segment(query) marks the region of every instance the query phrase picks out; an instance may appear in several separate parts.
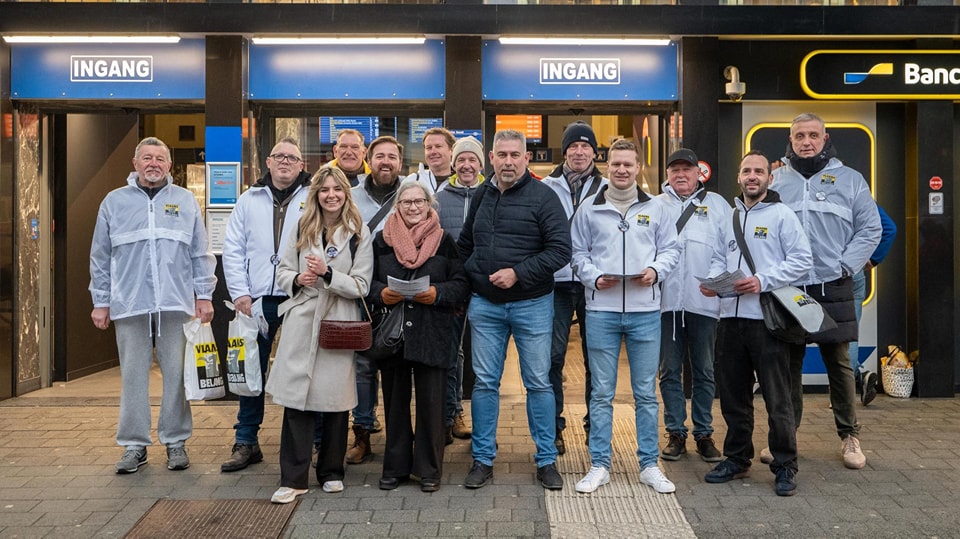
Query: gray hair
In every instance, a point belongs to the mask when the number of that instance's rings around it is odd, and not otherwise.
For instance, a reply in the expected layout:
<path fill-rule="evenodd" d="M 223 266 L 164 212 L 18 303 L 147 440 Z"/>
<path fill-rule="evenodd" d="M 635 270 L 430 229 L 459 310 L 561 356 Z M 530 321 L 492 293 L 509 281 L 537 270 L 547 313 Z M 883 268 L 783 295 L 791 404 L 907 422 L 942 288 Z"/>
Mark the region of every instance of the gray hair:
<path fill-rule="evenodd" d="M 422 190 L 428 206 L 435 208 L 437 207 L 437 201 L 435 196 L 416 178 L 408 178 L 401 181 L 394 198 L 394 206 L 395 208 L 399 206 L 400 198 L 403 193 L 409 189 L 418 188 Z"/>
<path fill-rule="evenodd" d="M 801 122 L 815 121 L 819 123 L 822 128 L 826 127 L 823 119 L 819 116 L 813 113 L 809 112 L 805 112 L 800 114 L 793 119 L 791 123 L 791 126 L 795 125 Z"/>
<path fill-rule="evenodd" d="M 519 140 L 523 148 L 526 149 L 526 142 L 524 134 L 519 131 L 510 129 L 502 130 L 496 132 L 493 139 L 493 146 L 495 147 L 499 141 Z"/>
<path fill-rule="evenodd" d="M 172 162 L 172 158 L 171 153 L 169 148 L 163 141 L 158 138 L 154 137 L 146 137 L 137 144 L 135 151 L 135 158 L 139 157 L 140 151 L 143 146 L 157 146 L 162 147 L 165 151 L 169 160 Z"/>

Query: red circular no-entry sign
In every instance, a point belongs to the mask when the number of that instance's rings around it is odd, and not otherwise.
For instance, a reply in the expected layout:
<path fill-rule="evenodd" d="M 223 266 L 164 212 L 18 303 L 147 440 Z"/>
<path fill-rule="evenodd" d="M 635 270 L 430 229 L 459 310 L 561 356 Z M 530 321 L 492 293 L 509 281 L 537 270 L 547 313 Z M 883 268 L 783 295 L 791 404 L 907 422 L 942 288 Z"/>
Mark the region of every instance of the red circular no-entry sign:
<path fill-rule="evenodd" d="M 937 176 L 933 176 L 929 181 L 929 185 L 931 189 L 939 191 L 943 185 L 943 181 L 941 177 Z"/>

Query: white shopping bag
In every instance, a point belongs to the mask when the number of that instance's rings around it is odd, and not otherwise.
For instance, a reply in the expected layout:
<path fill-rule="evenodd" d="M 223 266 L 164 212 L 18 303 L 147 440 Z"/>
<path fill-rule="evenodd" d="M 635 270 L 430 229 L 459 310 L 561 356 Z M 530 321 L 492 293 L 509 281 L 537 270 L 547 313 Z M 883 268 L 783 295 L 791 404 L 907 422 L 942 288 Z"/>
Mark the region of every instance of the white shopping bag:
<path fill-rule="evenodd" d="M 202 324 L 196 317 L 183 326 L 186 339 L 184 354 L 184 384 L 187 401 L 218 399 L 225 396 L 224 380 L 219 370 L 219 359 L 218 350 L 210 324 Z"/>
<path fill-rule="evenodd" d="M 236 317 L 229 323 L 228 336 L 227 367 L 227 379 L 229 391 L 237 395 L 250 397 L 260 395 L 262 391 L 262 379 L 257 338 L 258 334 L 258 325 L 256 320 L 236 310 Z"/>

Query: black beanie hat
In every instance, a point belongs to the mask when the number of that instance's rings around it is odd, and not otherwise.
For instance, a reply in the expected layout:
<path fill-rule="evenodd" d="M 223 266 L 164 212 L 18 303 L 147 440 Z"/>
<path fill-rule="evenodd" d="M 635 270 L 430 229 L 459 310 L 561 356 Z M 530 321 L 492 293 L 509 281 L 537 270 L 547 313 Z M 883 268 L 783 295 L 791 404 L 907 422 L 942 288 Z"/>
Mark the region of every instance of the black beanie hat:
<path fill-rule="evenodd" d="M 569 147 L 573 142 L 587 142 L 593 149 L 595 153 L 597 149 L 597 142 L 595 134 L 591 126 L 581 121 L 577 121 L 567 126 L 563 133 L 561 149 L 564 155 Z"/>

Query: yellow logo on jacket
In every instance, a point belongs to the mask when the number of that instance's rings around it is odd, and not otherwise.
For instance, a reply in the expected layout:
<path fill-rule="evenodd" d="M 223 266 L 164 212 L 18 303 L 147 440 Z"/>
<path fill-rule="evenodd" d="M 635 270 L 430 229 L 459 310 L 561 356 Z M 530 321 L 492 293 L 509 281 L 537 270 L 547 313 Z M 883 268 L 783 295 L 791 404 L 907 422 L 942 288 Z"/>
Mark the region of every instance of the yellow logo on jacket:
<path fill-rule="evenodd" d="M 179 205 L 175 204 L 164 204 L 164 214 L 170 216 L 179 216 Z"/>
<path fill-rule="evenodd" d="M 754 238 L 762 239 L 766 239 L 768 235 L 768 227 L 757 226 L 754 231 Z"/>
<path fill-rule="evenodd" d="M 641 214 L 637 215 L 637 221 L 636 221 L 639 226 L 649 227 L 651 220 L 649 215 L 648 215 Z"/>

